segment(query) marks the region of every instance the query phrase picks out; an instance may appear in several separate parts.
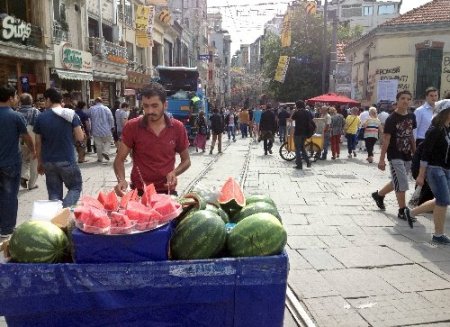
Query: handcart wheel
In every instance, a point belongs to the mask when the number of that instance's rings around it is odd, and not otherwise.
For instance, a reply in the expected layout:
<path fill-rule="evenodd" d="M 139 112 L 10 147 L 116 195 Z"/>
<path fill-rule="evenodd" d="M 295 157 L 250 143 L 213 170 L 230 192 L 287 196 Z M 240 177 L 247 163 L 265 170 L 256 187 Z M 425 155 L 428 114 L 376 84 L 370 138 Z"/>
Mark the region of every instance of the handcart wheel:
<path fill-rule="evenodd" d="M 314 162 L 318 160 L 320 156 L 321 152 L 322 149 L 315 143 L 310 140 L 309 140 L 305 142 L 305 148 L 310 158 L 312 158 Z"/>
<path fill-rule="evenodd" d="M 288 146 L 288 142 L 285 142 L 280 146 L 279 153 L 282 158 L 283 159 L 287 161 L 292 161 L 296 159 L 296 156 L 295 151 L 289 151 Z"/>

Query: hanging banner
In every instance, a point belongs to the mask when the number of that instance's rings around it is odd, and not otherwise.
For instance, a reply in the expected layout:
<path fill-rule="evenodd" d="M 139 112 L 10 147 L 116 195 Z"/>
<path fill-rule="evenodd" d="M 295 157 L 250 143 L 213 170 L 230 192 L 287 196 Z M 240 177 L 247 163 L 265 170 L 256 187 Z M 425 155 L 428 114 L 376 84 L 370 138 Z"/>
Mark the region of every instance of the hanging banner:
<path fill-rule="evenodd" d="M 150 6 L 139 5 L 137 6 L 136 15 L 136 45 L 139 47 L 144 48 L 149 46 L 149 41 L 148 36 L 146 31 L 148 27 L 149 16 L 150 12 Z"/>
<path fill-rule="evenodd" d="M 280 56 L 277 68 L 275 74 L 274 80 L 275 80 L 281 83 L 284 83 L 289 63 L 290 58 L 287 56 Z"/>
<path fill-rule="evenodd" d="M 166 0 L 147 0 L 146 3 L 146 4 L 150 5 L 166 7 L 168 6 L 168 1 Z"/>
<path fill-rule="evenodd" d="M 337 63 L 336 66 L 335 83 L 335 90 L 337 94 L 344 95 L 348 97 L 351 97 L 352 91 L 352 85 L 351 81 L 352 75 L 352 63 L 350 62 L 348 63 Z"/>
<path fill-rule="evenodd" d="M 153 31 L 154 23 L 156 12 L 156 7 L 154 6 L 150 6 L 150 10 L 148 18 L 148 22 L 147 33 L 149 40 L 150 47 L 153 47 Z"/>
<path fill-rule="evenodd" d="M 288 8 L 283 20 L 281 35 L 281 46 L 283 47 L 287 47 L 291 46 L 291 10 L 292 9 Z"/>

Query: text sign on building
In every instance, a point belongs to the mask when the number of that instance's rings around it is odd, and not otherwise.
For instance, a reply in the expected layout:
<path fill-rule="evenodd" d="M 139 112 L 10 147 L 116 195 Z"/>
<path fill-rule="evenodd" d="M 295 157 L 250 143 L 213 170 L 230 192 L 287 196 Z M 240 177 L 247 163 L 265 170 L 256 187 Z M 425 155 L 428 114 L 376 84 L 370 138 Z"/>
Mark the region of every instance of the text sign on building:
<path fill-rule="evenodd" d="M 379 80 L 377 83 L 377 102 L 384 101 L 396 102 L 396 96 L 398 88 L 399 80 L 395 79 L 391 79 L 387 80 Z"/>
<path fill-rule="evenodd" d="M 31 24 L 27 23 L 20 19 L 10 16 L 5 16 L 2 20 L 2 30 L 1 37 L 3 40 L 20 39 L 24 41 L 30 37 L 31 33 Z"/>
<path fill-rule="evenodd" d="M 55 45 L 55 67 L 70 70 L 88 72 L 92 72 L 93 68 L 92 55 L 88 52 L 72 48 L 67 43 L 62 45 Z"/>

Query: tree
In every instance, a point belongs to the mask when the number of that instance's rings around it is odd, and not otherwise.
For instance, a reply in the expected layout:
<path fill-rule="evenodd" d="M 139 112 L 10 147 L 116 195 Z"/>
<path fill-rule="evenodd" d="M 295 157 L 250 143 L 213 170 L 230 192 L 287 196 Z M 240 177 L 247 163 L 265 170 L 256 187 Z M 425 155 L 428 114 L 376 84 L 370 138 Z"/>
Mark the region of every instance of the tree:
<path fill-rule="evenodd" d="M 337 33 L 338 42 L 347 44 L 361 37 L 363 33 L 363 28 L 361 25 L 357 25 L 351 28 L 347 21 L 346 23 L 342 23 L 338 26 Z"/>

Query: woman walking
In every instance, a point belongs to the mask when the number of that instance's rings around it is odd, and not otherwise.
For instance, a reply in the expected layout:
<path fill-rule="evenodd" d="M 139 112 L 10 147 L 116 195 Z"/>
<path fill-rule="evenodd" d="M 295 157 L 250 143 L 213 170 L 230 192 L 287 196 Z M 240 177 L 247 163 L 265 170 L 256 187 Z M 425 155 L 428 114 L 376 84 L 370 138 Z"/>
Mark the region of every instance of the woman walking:
<path fill-rule="evenodd" d="M 195 123 L 195 127 L 197 128 L 197 134 L 195 138 L 194 143 L 196 148 L 196 152 L 198 152 L 198 148 L 200 148 L 204 153 L 205 151 L 207 135 L 207 123 L 204 115 L 204 111 L 202 110 L 201 109 Z"/>
<path fill-rule="evenodd" d="M 335 107 L 331 107 L 330 109 L 331 119 L 331 145 L 332 157 L 331 159 L 335 160 L 335 159 L 340 157 L 340 138 L 344 131 L 345 121 L 342 115 L 338 113 Z"/>
<path fill-rule="evenodd" d="M 356 152 L 355 152 L 357 140 L 356 141 L 356 136 L 358 128 L 360 124 L 360 120 L 358 115 L 359 111 L 358 107 L 355 107 L 351 108 L 351 113 L 352 114 L 347 116 L 344 130 L 346 139 L 347 139 L 348 154 L 348 158 L 352 158 L 352 152 L 354 157 L 356 157 Z"/>
<path fill-rule="evenodd" d="M 377 116 L 377 109 L 374 107 L 369 107 L 369 117 L 363 125 L 364 131 L 364 136 L 365 144 L 368 154 L 367 161 L 372 164 L 373 161 L 373 152 L 374 146 L 378 139 L 381 127 L 381 123 Z"/>
<path fill-rule="evenodd" d="M 435 197 L 435 200 L 428 201 L 411 211 L 413 217 L 428 208 L 433 208 L 433 216 L 435 228 L 435 232 L 432 238 L 433 242 L 446 245 L 450 245 L 450 238 L 444 234 L 447 207 L 450 203 L 450 100 L 442 100 L 436 104 L 430 129 L 427 131 L 423 145 L 423 150 L 421 158 L 419 174 L 416 180 L 417 185 L 422 186 L 426 178 Z"/>

